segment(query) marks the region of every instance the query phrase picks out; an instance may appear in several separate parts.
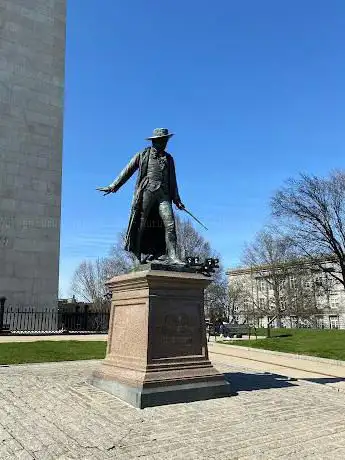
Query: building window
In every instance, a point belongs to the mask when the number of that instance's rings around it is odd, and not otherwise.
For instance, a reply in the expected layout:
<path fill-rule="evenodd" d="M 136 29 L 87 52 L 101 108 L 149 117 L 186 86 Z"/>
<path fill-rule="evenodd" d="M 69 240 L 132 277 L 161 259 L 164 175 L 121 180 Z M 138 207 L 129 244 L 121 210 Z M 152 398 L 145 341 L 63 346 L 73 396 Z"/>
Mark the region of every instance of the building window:
<path fill-rule="evenodd" d="M 293 316 L 290 316 L 291 329 L 292 328 L 296 328 L 298 324 L 297 317 L 292 315 Z"/>
<path fill-rule="evenodd" d="M 337 299 L 331 298 L 330 301 L 330 307 L 333 309 L 338 309 L 339 307 L 339 303 Z"/>
<path fill-rule="evenodd" d="M 264 298 L 260 298 L 259 301 L 259 306 L 261 309 L 265 308 L 265 303 L 266 303 Z"/>
<path fill-rule="evenodd" d="M 292 299 L 290 299 L 286 296 L 281 294 L 280 297 L 279 301 L 280 303 L 281 308 L 286 308 L 288 299 L 290 300 Z M 274 302 L 274 298 L 272 296 L 272 302 Z"/>
<path fill-rule="evenodd" d="M 265 291 L 267 287 L 266 281 L 264 279 L 260 279 L 259 281 L 258 279 L 258 290 L 261 292 L 265 292 Z"/>
<path fill-rule="evenodd" d="M 332 329 L 338 329 L 339 327 L 339 318 L 336 316 L 329 316 L 329 321 L 331 330 Z"/>
<path fill-rule="evenodd" d="M 323 284 L 323 277 L 321 276 L 317 276 L 314 281 L 315 285 L 319 287 L 323 286 L 324 282 Z"/>
<path fill-rule="evenodd" d="M 324 327 L 324 319 L 322 318 L 317 318 L 316 320 L 316 324 L 317 328 L 323 329 Z"/>
<path fill-rule="evenodd" d="M 294 276 L 290 276 L 290 280 L 289 278 L 290 283 L 290 287 L 291 289 L 295 289 L 296 287 L 296 278 Z"/>

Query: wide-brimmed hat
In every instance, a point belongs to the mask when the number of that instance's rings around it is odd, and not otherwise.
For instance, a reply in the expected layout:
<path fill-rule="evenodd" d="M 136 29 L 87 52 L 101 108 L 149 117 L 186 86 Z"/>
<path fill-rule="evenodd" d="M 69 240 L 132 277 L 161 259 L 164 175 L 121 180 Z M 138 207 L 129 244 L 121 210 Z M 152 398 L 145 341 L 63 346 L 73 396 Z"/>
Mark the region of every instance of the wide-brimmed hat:
<path fill-rule="evenodd" d="M 157 128 L 153 130 L 153 135 L 145 139 L 148 140 L 149 140 L 161 138 L 169 138 L 174 135 L 173 133 L 169 133 L 169 130 L 166 128 Z"/>

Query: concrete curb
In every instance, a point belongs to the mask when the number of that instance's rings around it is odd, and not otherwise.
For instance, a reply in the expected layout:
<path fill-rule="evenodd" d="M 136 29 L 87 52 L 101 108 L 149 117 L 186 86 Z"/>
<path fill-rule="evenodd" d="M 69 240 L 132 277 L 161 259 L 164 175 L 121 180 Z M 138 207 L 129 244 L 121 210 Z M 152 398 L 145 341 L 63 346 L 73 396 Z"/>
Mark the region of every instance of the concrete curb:
<path fill-rule="evenodd" d="M 108 335 L 106 334 L 92 334 L 88 335 L 84 334 L 79 335 L 77 334 L 69 334 L 63 335 L 59 334 L 49 335 L 23 335 L 0 335 L 0 344 L 5 343 L 21 343 L 26 342 L 49 341 L 107 341 Z"/>
<path fill-rule="evenodd" d="M 335 365 L 345 367 L 345 361 L 341 360 L 330 359 L 300 354 L 289 353 L 272 351 L 273 350 L 258 349 L 250 347 L 245 347 L 236 345 L 232 345 L 217 343 L 219 345 L 226 347 L 230 347 L 235 349 L 244 350 L 256 353 L 259 355 L 261 353 L 274 356 L 279 356 L 290 359 L 303 360 L 316 362 L 321 363 L 328 365 Z"/>
<path fill-rule="evenodd" d="M 295 355 L 287 353 L 270 351 L 271 350 L 259 350 L 248 347 L 244 347 L 232 345 L 217 344 L 213 344 L 208 348 L 211 354 L 227 356 L 229 358 L 240 359 L 247 361 L 248 367 L 255 362 L 267 365 L 267 369 L 271 366 L 283 369 L 288 369 L 317 374 L 321 376 L 333 377 L 345 379 L 345 365 L 344 361 L 330 360 L 323 358 L 319 358 L 309 359 L 309 356 L 301 355 Z"/>

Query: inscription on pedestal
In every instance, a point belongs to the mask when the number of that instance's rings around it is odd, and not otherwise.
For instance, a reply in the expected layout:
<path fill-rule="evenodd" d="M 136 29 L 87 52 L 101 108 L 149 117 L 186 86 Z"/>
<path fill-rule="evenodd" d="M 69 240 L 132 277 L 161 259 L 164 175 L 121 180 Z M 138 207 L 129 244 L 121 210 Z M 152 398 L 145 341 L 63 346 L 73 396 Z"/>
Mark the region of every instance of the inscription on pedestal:
<path fill-rule="evenodd" d="M 158 308 L 153 307 L 152 309 L 154 330 L 152 346 L 152 358 L 155 359 L 181 356 L 198 355 L 202 355 L 201 329 L 200 304 L 189 302 L 175 303 L 171 301 L 162 307 Z"/>

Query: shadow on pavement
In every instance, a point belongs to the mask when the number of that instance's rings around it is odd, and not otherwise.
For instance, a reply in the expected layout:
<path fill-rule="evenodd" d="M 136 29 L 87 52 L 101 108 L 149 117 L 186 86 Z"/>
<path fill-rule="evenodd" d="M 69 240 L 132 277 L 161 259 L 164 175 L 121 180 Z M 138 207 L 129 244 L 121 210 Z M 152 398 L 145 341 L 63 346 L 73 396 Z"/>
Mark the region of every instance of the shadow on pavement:
<path fill-rule="evenodd" d="M 232 390 L 235 395 L 239 392 L 244 391 L 254 391 L 275 388 L 286 388 L 295 386 L 296 385 L 290 382 L 297 381 L 297 379 L 291 378 L 284 376 L 276 374 L 268 373 L 268 372 L 259 374 L 255 373 L 251 374 L 238 372 L 232 373 L 225 373 L 224 375 L 226 379 L 231 383 Z"/>
<path fill-rule="evenodd" d="M 313 383 L 324 384 L 328 384 L 341 382 L 345 382 L 345 378 L 339 377 L 326 377 L 324 378 L 306 378 L 302 379 Z"/>

